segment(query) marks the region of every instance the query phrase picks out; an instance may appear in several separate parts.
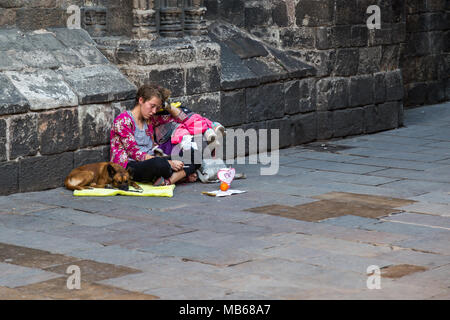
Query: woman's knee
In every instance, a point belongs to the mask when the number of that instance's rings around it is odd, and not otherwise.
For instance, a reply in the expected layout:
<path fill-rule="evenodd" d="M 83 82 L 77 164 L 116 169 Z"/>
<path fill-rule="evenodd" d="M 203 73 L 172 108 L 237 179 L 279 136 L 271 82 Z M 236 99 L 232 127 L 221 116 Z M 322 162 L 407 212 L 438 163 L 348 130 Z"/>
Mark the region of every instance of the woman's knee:
<path fill-rule="evenodd" d="M 156 169 L 156 171 L 161 176 L 165 178 L 169 178 L 173 173 L 173 171 L 170 164 L 168 160 L 164 158 L 157 157 L 150 160 L 153 160 L 153 164 L 151 165 L 154 165 Z"/>

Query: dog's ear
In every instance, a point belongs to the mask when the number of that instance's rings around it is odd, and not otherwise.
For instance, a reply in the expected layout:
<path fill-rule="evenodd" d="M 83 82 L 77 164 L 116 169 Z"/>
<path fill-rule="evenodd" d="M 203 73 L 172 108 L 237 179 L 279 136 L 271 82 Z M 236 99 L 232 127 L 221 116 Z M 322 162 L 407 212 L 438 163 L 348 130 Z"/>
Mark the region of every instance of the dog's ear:
<path fill-rule="evenodd" d="M 127 170 L 127 171 L 129 175 L 130 180 L 132 180 L 134 176 L 134 169 L 132 167 L 128 167 Z"/>
<path fill-rule="evenodd" d="M 112 179 L 116 173 L 116 171 L 112 165 L 110 164 L 108 164 L 107 167 L 108 174 Z"/>

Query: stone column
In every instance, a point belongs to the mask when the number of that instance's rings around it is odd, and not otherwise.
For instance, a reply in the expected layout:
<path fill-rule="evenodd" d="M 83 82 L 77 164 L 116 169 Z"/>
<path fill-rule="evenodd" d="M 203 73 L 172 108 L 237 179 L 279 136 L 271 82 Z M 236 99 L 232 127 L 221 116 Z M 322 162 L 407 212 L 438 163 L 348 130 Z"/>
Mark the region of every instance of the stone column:
<path fill-rule="evenodd" d="M 157 37 L 156 20 L 156 13 L 154 4 L 154 0 L 133 0 L 133 35 L 135 39 L 149 39 L 153 40 Z"/>
<path fill-rule="evenodd" d="M 204 0 L 185 0 L 185 6 L 184 10 L 185 14 L 184 26 L 184 30 L 187 35 L 198 36 L 207 34 L 206 23 L 204 19 L 207 8 L 203 6 Z"/>
<path fill-rule="evenodd" d="M 183 0 L 161 0 L 160 15 L 160 35 L 166 37 L 183 37 L 182 17 L 183 11 Z"/>
<path fill-rule="evenodd" d="M 93 37 L 101 37 L 106 35 L 107 27 L 106 23 L 106 19 L 107 9 L 101 6 L 88 6 L 83 8 L 84 15 L 83 16 L 83 28 Z"/>

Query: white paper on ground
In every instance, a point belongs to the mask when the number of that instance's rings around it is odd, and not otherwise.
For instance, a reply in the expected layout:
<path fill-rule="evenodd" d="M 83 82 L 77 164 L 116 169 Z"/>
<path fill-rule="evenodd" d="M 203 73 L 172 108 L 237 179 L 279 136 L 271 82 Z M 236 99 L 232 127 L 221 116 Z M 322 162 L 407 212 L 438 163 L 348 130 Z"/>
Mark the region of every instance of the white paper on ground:
<path fill-rule="evenodd" d="M 218 190 L 207 192 L 201 192 L 204 194 L 211 196 L 222 197 L 231 195 L 236 194 L 244 193 L 248 191 L 234 190 L 229 189 L 229 190 L 226 191 Z"/>

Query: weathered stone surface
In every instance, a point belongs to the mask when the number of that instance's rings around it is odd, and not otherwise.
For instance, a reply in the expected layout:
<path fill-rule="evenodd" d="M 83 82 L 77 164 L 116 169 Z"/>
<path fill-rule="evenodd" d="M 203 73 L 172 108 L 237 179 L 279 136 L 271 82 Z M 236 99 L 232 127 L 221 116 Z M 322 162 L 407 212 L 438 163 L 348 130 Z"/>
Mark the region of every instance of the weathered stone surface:
<path fill-rule="evenodd" d="M 245 17 L 244 12 L 245 14 L 245 9 L 244 2 L 239 0 L 230 0 L 226 1 L 220 1 L 219 4 L 219 10 L 218 10 L 221 14 L 221 16 L 226 17 L 229 22 L 239 27 L 243 27 L 245 23 Z"/>
<path fill-rule="evenodd" d="M 359 50 L 357 49 L 341 49 L 336 51 L 336 58 L 335 69 L 334 71 L 336 76 L 349 76 L 354 75 L 358 72 Z"/>
<path fill-rule="evenodd" d="M 74 168 L 87 164 L 92 163 L 108 161 L 110 160 L 110 150 L 109 146 L 102 146 L 104 147 L 100 147 L 91 149 L 84 149 L 78 150 L 74 152 Z"/>
<path fill-rule="evenodd" d="M 78 109 L 77 128 L 80 127 L 80 147 L 83 148 L 90 146 L 95 146 L 109 143 L 109 137 L 112 124 L 114 120 L 114 109 L 109 105 L 87 105 L 85 106 L 80 106 Z"/>
<path fill-rule="evenodd" d="M 306 143 L 315 140 L 317 136 L 317 122 L 316 113 L 308 113 L 306 114 L 295 115 L 290 118 L 292 125 L 292 144 L 295 145 Z"/>
<path fill-rule="evenodd" d="M 59 65 L 61 69 L 68 68 L 70 69 L 87 66 L 86 65 L 74 49 L 68 48 L 59 50 L 56 50 L 52 51 L 52 54 L 54 58 L 55 58 Z"/>
<path fill-rule="evenodd" d="M 254 40 L 244 36 L 240 35 L 236 35 L 224 41 L 225 44 L 236 54 L 242 59 L 247 59 L 255 57 L 266 56 L 268 55 L 268 53 L 264 46 L 260 43 Z"/>
<path fill-rule="evenodd" d="M 38 128 L 40 151 L 42 155 L 55 154 L 77 149 L 79 147 L 80 139 L 80 135 L 78 123 L 78 109 L 65 109 L 63 110 L 58 110 L 50 112 L 40 113 L 38 120 Z"/>
<path fill-rule="evenodd" d="M 7 159 L 7 154 L 6 145 L 7 139 L 6 141 L 7 133 L 7 124 L 5 119 L 0 119 L 0 162 L 8 160 Z"/>
<path fill-rule="evenodd" d="M 343 137 L 351 135 L 361 134 L 364 129 L 364 112 L 363 108 L 352 108 L 354 109 L 338 110 L 334 111 L 333 116 L 333 121 L 334 137 Z"/>
<path fill-rule="evenodd" d="M 298 26 L 317 26 L 331 24 L 333 21 L 334 1 L 326 0 L 300 0 L 296 6 L 296 20 Z"/>
<path fill-rule="evenodd" d="M 244 11 L 245 25 L 246 28 L 249 29 L 259 26 L 263 26 L 264 25 L 269 21 L 271 17 L 271 13 L 272 13 L 270 9 L 266 9 L 263 4 L 252 7 L 245 7 Z"/>
<path fill-rule="evenodd" d="M 365 76 L 360 76 L 352 77 L 350 81 L 350 106 L 355 106 L 371 104 L 373 101 L 373 92 L 374 88 L 373 81 L 373 77 L 369 75 Z"/>
<path fill-rule="evenodd" d="M 176 101 L 180 101 L 184 105 L 193 111 L 200 114 L 205 117 L 214 121 L 221 122 L 220 97 L 220 92 L 216 92 L 214 93 L 208 93 L 196 95 L 181 97 L 174 99 Z"/>
<path fill-rule="evenodd" d="M 403 97 L 403 84 L 402 75 L 400 70 L 399 70 L 391 72 L 387 72 L 385 76 L 386 82 L 386 97 L 387 101 L 396 100 L 401 100 Z"/>
<path fill-rule="evenodd" d="M 300 84 L 298 80 L 293 81 L 285 82 L 284 86 L 285 104 L 285 113 L 288 114 L 295 114 L 300 112 Z"/>
<path fill-rule="evenodd" d="M 33 157 L 20 160 L 19 179 L 19 186 L 20 192 L 27 192 L 59 187 L 63 186 L 64 179 L 70 172 L 73 168 L 73 152 L 67 152 L 65 153 L 51 156 Z M 41 173 L 43 172 L 47 173 L 44 175 Z"/>
<path fill-rule="evenodd" d="M 316 79 L 314 78 L 311 78 L 307 79 L 302 79 L 299 81 L 300 95 L 300 112 L 304 113 L 317 110 L 316 109 L 316 99 L 317 95 L 316 90 Z"/>
<path fill-rule="evenodd" d="M 35 73 L 27 72 L 28 73 L 10 72 L 5 72 L 5 74 L 25 98 L 29 101 L 31 110 L 41 110 L 69 106 L 75 106 L 78 104 L 78 100 L 75 94 L 71 89 L 55 71 L 49 70 L 41 70 Z"/>
<path fill-rule="evenodd" d="M 249 86 L 258 85 L 259 81 L 255 74 L 246 66 L 244 64 L 238 55 L 237 55 L 227 46 L 223 43 L 219 42 L 221 49 L 221 90 L 229 90 L 243 88 Z"/>
<path fill-rule="evenodd" d="M 261 58 L 255 58 L 244 60 L 244 64 L 256 75 L 261 83 L 272 82 L 278 81 L 287 77 L 287 72 L 277 63 L 272 59 L 259 57 Z"/>
<path fill-rule="evenodd" d="M 25 98 L 16 88 L 8 78 L 4 75 L 0 73 L 0 115 L 19 113 L 28 111 L 29 107 L 29 103 Z"/>
<path fill-rule="evenodd" d="M 349 83 L 348 79 L 344 78 L 325 78 L 318 81 L 316 85 L 317 91 L 317 110 L 323 111 L 344 108 L 348 106 L 349 94 Z"/>
<path fill-rule="evenodd" d="M 57 50 L 61 50 L 66 48 L 63 44 L 63 43 L 59 41 L 53 33 L 49 32 L 36 33 L 34 32 L 32 33 L 26 33 L 25 37 L 31 44 L 36 50 L 50 51 Z"/>
<path fill-rule="evenodd" d="M 334 130 L 333 129 L 333 112 L 331 111 L 326 111 L 322 112 L 318 111 L 317 114 L 317 138 L 318 140 L 322 140 L 329 139 L 333 137 Z"/>
<path fill-rule="evenodd" d="M 300 78 L 308 76 L 312 76 L 316 74 L 315 68 L 290 56 L 284 52 L 280 50 L 273 48 L 269 48 L 270 52 L 279 63 L 288 71 L 288 76 L 296 78 Z"/>
<path fill-rule="evenodd" d="M 276 2 L 275 6 L 272 10 L 272 19 L 274 23 L 280 27 L 287 27 L 289 22 L 286 3 L 283 1 L 279 1 L 277 2 Z"/>
<path fill-rule="evenodd" d="M 39 144 L 38 142 L 37 127 L 37 114 L 27 114 L 14 117 L 10 119 L 9 129 L 10 147 L 10 160 L 15 159 L 19 157 L 35 155 L 37 153 Z"/>
<path fill-rule="evenodd" d="M 386 84 L 385 73 L 375 73 L 374 76 L 374 103 L 378 103 L 386 101 Z"/>
<path fill-rule="evenodd" d="M 245 93 L 244 89 L 240 89 L 242 90 L 238 90 L 227 92 L 222 90 L 220 100 L 221 98 L 220 106 L 221 104 L 221 123 L 225 126 L 233 126 L 245 123 L 247 122 L 247 116 L 245 100 Z"/>
<path fill-rule="evenodd" d="M 382 48 L 381 46 L 362 48 L 359 51 L 359 59 L 358 74 L 366 74 L 378 72 L 380 71 L 380 66 L 382 54 Z"/>
<path fill-rule="evenodd" d="M 295 49 L 314 48 L 315 42 L 315 32 L 314 28 L 306 27 L 301 27 L 299 28 L 285 28 L 280 31 L 280 40 L 284 48 Z"/>
<path fill-rule="evenodd" d="M 110 102 L 116 100 L 125 100 L 133 98 L 136 93 L 136 87 L 131 83 L 121 74 L 117 68 L 109 65 L 98 65 L 71 70 L 64 70 L 60 71 L 64 79 L 74 91 L 78 97 L 79 103 L 84 104 Z"/>
<path fill-rule="evenodd" d="M 19 190 L 18 178 L 19 166 L 19 162 L 0 162 L 0 176 L 2 177 L 0 180 L 0 195 L 6 195 L 18 192 Z"/>
<path fill-rule="evenodd" d="M 181 96 L 185 94 L 185 79 L 184 70 L 180 68 L 169 68 L 160 70 L 156 69 L 151 71 L 147 80 L 151 83 L 157 83 L 162 86 L 167 88 L 172 91 L 172 96 Z"/>
<path fill-rule="evenodd" d="M 190 95 L 202 93 L 219 91 L 220 87 L 220 75 L 218 67 L 214 66 L 206 66 L 208 67 L 198 66 L 200 67 L 191 68 L 187 70 L 186 75 L 186 94 Z"/>
<path fill-rule="evenodd" d="M 95 43 L 90 36 L 85 30 L 81 29 L 54 28 L 48 28 L 48 30 L 55 34 L 56 38 L 61 42 L 67 47 L 72 48 L 76 48 L 82 46 L 91 46 L 95 47 Z"/>
<path fill-rule="evenodd" d="M 384 130 L 392 129 L 397 127 L 399 123 L 399 119 L 398 119 L 400 104 L 397 102 L 388 102 L 383 104 L 377 105 L 371 105 L 364 107 L 364 117 L 365 129 L 366 133 L 371 133 L 379 131 Z"/>
<path fill-rule="evenodd" d="M 248 121 L 251 122 L 272 119 L 282 117 L 284 114 L 284 96 L 282 84 L 268 84 L 253 88 L 246 88 L 246 98 Z"/>
<path fill-rule="evenodd" d="M 19 8 L 16 13 L 16 24 L 20 29 L 25 30 L 33 30 L 46 28 L 51 27 L 66 27 L 66 21 L 68 17 L 66 10 L 59 8 L 41 8 Z"/>

